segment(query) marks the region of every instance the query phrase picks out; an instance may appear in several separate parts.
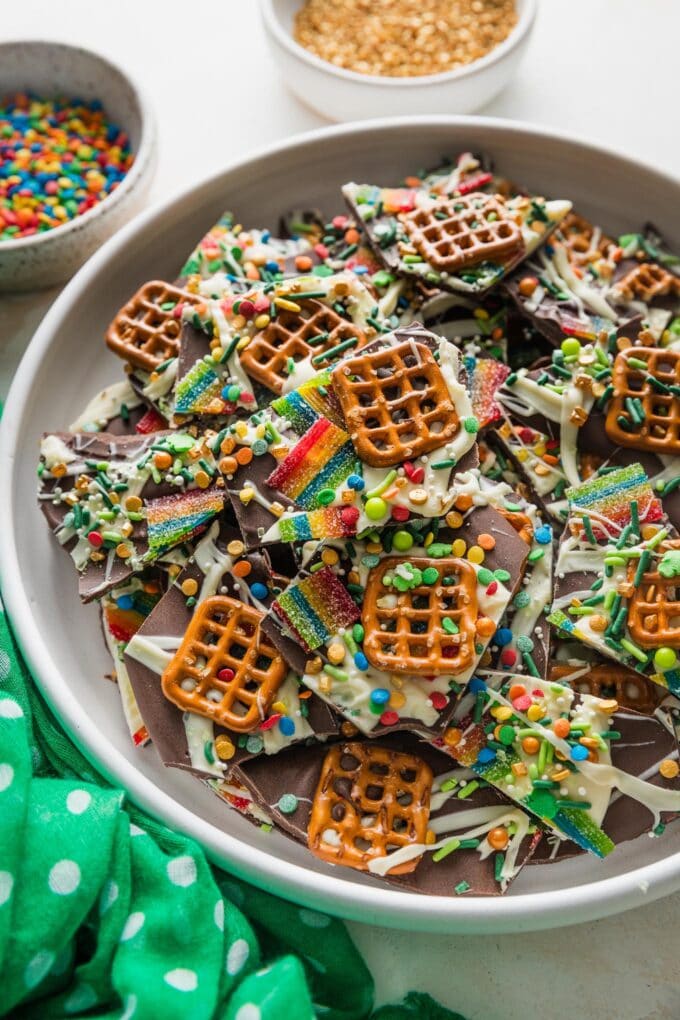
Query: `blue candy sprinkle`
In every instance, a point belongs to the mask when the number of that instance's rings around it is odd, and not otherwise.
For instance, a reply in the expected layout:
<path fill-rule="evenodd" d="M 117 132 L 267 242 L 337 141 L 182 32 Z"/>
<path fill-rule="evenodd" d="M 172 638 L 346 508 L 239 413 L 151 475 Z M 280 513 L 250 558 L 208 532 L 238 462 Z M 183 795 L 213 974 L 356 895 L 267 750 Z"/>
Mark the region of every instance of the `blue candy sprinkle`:
<path fill-rule="evenodd" d="M 471 693 L 477 693 L 486 691 L 487 687 L 486 683 L 482 679 L 477 677 L 472 677 L 468 684 L 468 691 Z"/>
<path fill-rule="evenodd" d="M 351 474 L 347 480 L 347 484 L 349 488 L 358 491 L 364 490 L 365 483 L 362 477 L 356 474 Z"/>
<path fill-rule="evenodd" d="M 354 654 L 354 661 L 356 668 L 362 671 L 367 670 L 369 664 L 367 658 L 362 651 L 360 651 Z"/>
<path fill-rule="evenodd" d="M 128 595 L 122 595 L 117 598 L 116 602 L 118 609 L 125 610 L 129 610 L 133 608 L 134 602 L 132 596 Z"/>
<path fill-rule="evenodd" d="M 541 544 L 549 544 L 552 539 L 552 528 L 548 525 L 543 525 L 535 531 L 534 537 L 537 542 Z"/>
<path fill-rule="evenodd" d="M 585 761 L 588 757 L 588 749 L 584 746 L 579 744 L 571 748 L 571 756 L 572 760 L 577 761 Z"/>
<path fill-rule="evenodd" d="M 483 764 L 487 764 L 495 760 L 496 754 L 492 749 L 488 748 L 484 748 L 480 750 L 477 760 L 478 763 Z"/>
<path fill-rule="evenodd" d="M 282 734 L 287 737 L 292 736 L 295 732 L 295 724 L 294 720 L 287 716 L 282 716 L 278 722 L 278 726 Z"/>
<path fill-rule="evenodd" d="M 387 689 L 382 688 L 378 688 L 373 690 L 370 697 L 373 704 L 380 705 L 384 705 L 389 701 L 390 693 Z"/>
<path fill-rule="evenodd" d="M 261 600 L 267 597 L 269 593 L 267 586 L 259 582 L 254 582 L 250 589 L 252 594 L 254 598 Z"/>
<path fill-rule="evenodd" d="M 512 632 L 509 628 L 501 627 L 496 631 L 494 639 L 495 642 L 500 648 L 510 643 L 512 639 Z"/>

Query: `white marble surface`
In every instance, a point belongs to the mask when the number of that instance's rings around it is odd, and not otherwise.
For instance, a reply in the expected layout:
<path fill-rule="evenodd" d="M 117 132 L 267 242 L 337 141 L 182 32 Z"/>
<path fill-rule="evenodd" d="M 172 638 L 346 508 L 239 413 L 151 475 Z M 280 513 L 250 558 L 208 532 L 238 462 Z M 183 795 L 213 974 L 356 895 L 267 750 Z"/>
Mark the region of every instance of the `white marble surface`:
<path fill-rule="evenodd" d="M 52 37 L 94 47 L 132 68 L 147 89 L 158 114 L 161 159 L 151 198 L 160 200 L 259 145 L 320 125 L 322 120 L 288 95 L 270 64 L 259 24 L 256 0 L 195 0 L 190 6 L 177 0 L 122 0 L 103 6 L 80 0 L 48 4 L 42 0 L 26 0 L 3 7 L 1 33 L 4 38 Z M 410 988 L 426 990 L 471 1020 L 522 1020 L 535 1014 L 549 1020 L 571 1014 L 587 1020 L 674 1020 L 680 1019 L 679 894 L 631 913 L 594 924 L 548 933 L 496 937 L 427 936 L 354 924 L 351 930 L 376 975 L 379 1001 L 397 998 Z M 482 112 L 544 123 L 635 153 L 680 174 L 680 139 L 673 114 L 678 88 L 678 39 L 680 35 L 679 0 L 543 0 L 528 56 L 515 82 Z M 0 299 L 0 398 L 5 396 L 21 353 L 56 292 Z"/>

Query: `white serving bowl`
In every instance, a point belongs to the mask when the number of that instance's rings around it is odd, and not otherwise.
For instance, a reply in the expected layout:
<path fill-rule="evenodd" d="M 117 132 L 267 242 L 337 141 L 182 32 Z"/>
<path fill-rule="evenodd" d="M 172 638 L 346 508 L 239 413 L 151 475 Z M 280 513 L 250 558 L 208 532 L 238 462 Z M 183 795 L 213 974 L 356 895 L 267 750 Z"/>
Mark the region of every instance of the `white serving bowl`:
<path fill-rule="evenodd" d="M 272 53 L 286 84 L 299 99 L 329 120 L 346 121 L 366 118 L 409 115 L 466 114 L 478 109 L 500 92 L 513 76 L 526 49 L 536 14 L 536 0 L 516 0 L 518 23 L 507 38 L 484 57 L 460 69 L 436 74 L 408 78 L 366 75 L 341 68 L 319 58 L 297 43 L 293 36 L 294 16 L 304 0 L 260 0 L 262 18 Z"/>
<path fill-rule="evenodd" d="M 98 767 L 156 817 L 199 840 L 213 859 L 244 878 L 303 904 L 367 922 L 422 930 L 473 933 L 517 932 L 585 921 L 629 908 L 680 888 L 680 824 L 671 825 L 661 839 L 642 838 L 620 847 L 604 862 L 585 855 L 560 864 L 526 868 L 504 899 L 423 897 L 382 885 L 367 876 L 326 865 L 280 833 L 264 834 L 228 808 L 187 773 L 163 767 L 153 748 L 133 749 L 114 687 L 101 678 L 109 669 L 96 608 L 79 604 L 72 564 L 52 539 L 35 503 L 35 468 L 41 431 L 66 427 L 92 392 L 123 376 L 121 364 L 103 345 L 103 331 L 116 310 L 145 279 L 172 279 L 186 254 L 225 208 L 232 208 L 241 223 L 276 228 L 282 210 L 310 205 L 329 215 L 343 208 L 338 189 L 347 179 L 393 184 L 416 166 L 435 165 L 443 153 L 487 151 L 510 178 L 553 196 L 570 197 L 584 215 L 594 217 L 616 235 L 649 220 L 660 226 L 673 247 L 680 247 L 680 188 L 677 181 L 638 161 L 537 128 L 502 120 L 433 117 L 419 120 L 399 119 L 323 129 L 259 151 L 139 218 L 112 238 L 69 284 L 47 314 L 24 356 L 10 393 L 0 431 L 0 573 L 4 597 L 22 647 L 41 688 L 73 738 Z"/>
<path fill-rule="evenodd" d="M 108 117 L 128 134 L 135 158 L 132 167 L 116 189 L 102 201 L 83 214 L 50 231 L 24 238 L 0 241 L 0 291 L 11 292 L 45 287 L 68 279 L 110 235 L 141 209 L 151 181 L 155 164 L 155 126 L 149 106 L 139 88 L 126 72 L 95 52 L 63 43 L 36 41 L 0 42 L 0 97 L 19 91 L 29 91 L 48 98 L 58 94 L 101 100 Z"/>

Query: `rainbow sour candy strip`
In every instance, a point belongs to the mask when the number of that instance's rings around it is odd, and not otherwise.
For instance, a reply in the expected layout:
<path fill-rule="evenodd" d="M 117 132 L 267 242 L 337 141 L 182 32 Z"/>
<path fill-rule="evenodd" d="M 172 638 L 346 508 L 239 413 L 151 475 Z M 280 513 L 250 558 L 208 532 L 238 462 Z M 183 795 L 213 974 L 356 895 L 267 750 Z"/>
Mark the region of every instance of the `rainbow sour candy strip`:
<path fill-rule="evenodd" d="M 473 413 L 482 429 L 499 420 L 502 416 L 501 410 L 495 399 L 495 393 L 503 384 L 510 373 L 510 367 L 495 359 L 466 356 L 463 361 L 468 378 L 468 387 L 470 391 Z"/>
<path fill-rule="evenodd" d="M 319 418 L 299 441 L 267 480 L 267 484 L 282 493 L 305 509 L 312 510 L 319 506 L 318 494 L 324 489 L 335 490 L 351 474 L 356 457 L 353 446 L 347 433 L 325 418 Z"/>
<path fill-rule="evenodd" d="M 332 636 L 359 619 L 360 611 L 341 582 L 329 568 L 325 567 L 296 584 L 292 585 L 273 602 L 272 608 L 284 625 L 292 631 L 308 652 L 312 652 L 328 641 Z"/>
<path fill-rule="evenodd" d="M 331 373 L 326 371 L 305 382 L 296 389 L 272 401 L 271 408 L 280 416 L 286 420 L 298 435 L 302 435 L 320 418 L 326 418 L 338 426 L 343 427 L 342 417 L 330 387 Z"/>
<path fill-rule="evenodd" d="M 277 539 L 284 542 L 305 541 L 324 538 L 342 538 L 351 537 L 356 534 L 356 521 L 359 515 L 351 518 L 346 514 L 346 510 L 355 508 L 323 507 L 317 510 L 284 516 L 278 522 L 278 532 Z"/>
<path fill-rule="evenodd" d="M 572 513 L 575 510 L 594 516 L 593 525 L 597 524 L 598 517 L 604 524 L 611 523 L 618 529 L 623 529 L 631 520 L 631 503 L 637 502 L 640 522 L 649 523 L 660 521 L 663 515 L 660 501 L 654 494 L 645 471 L 640 464 L 635 463 L 623 468 L 592 479 L 579 486 L 568 489 L 566 493 Z"/>
<path fill-rule="evenodd" d="M 146 503 L 148 534 L 148 550 L 144 560 L 152 560 L 177 545 L 203 531 L 212 518 L 223 509 L 224 498 L 220 490 L 213 487 L 205 490 L 197 489 L 164 497 Z"/>

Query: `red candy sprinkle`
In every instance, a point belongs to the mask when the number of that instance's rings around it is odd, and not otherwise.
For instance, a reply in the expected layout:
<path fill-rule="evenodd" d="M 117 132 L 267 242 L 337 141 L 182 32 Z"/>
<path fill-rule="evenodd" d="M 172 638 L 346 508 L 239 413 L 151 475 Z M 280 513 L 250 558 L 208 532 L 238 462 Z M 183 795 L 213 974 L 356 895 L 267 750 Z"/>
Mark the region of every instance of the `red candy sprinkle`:
<path fill-rule="evenodd" d="M 95 531 L 91 531 L 87 536 L 89 544 L 93 547 L 97 549 L 102 546 L 104 540 L 102 536 L 99 532 Z"/>
<path fill-rule="evenodd" d="M 512 700 L 513 708 L 517 711 L 526 712 L 531 705 L 532 701 L 531 696 L 526 694 Z"/>
<path fill-rule="evenodd" d="M 247 319 L 252 318 L 256 312 L 256 308 L 254 303 L 247 299 L 241 301 L 239 308 L 239 313 Z"/>
<path fill-rule="evenodd" d="M 505 648 L 501 654 L 500 660 L 502 665 L 510 667 L 514 665 L 516 661 L 517 657 L 516 653 L 513 649 L 509 649 Z"/>
<path fill-rule="evenodd" d="M 442 692 L 434 692 L 430 695 L 429 699 L 433 707 L 438 711 L 442 711 L 448 704 L 448 699 Z"/>
<path fill-rule="evenodd" d="M 409 520 L 410 516 L 410 511 L 405 507 L 394 505 L 391 509 L 391 515 L 392 519 L 398 522 L 405 522 Z"/>
<path fill-rule="evenodd" d="M 358 508 L 352 506 L 348 506 L 341 509 L 341 517 L 345 525 L 349 527 L 356 525 L 360 515 Z"/>
<path fill-rule="evenodd" d="M 387 710 L 381 714 L 379 720 L 382 725 L 388 726 L 395 725 L 399 721 L 399 717 L 398 713 L 392 710 Z"/>
<path fill-rule="evenodd" d="M 530 428 L 524 427 L 518 430 L 518 434 L 520 439 L 523 443 L 529 443 L 533 441 L 534 436 L 534 432 Z"/>
<path fill-rule="evenodd" d="M 270 729 L 278 722 L 281 717 L 281 713 L 275 713 L 267 718 L 260 724 L 259 728 L 262 732 Z"/>
<path fill-rule="evenodd" d="M 219 670 L 217 674 L 218 679 L 224 682 L 229 682 L 234 679 L 235 673 L 232 669 L 226 667 Z"/>
<path fill-rule="evenodd" d="M 486 595 L 491 595 L 495 594 L 498 588 L 498 582 L 494 579 L 489 585 L 486 590 Z"/>

